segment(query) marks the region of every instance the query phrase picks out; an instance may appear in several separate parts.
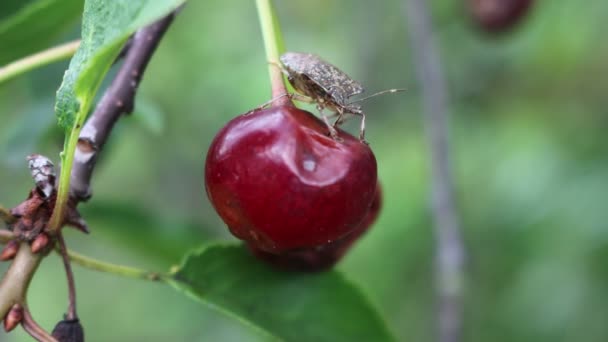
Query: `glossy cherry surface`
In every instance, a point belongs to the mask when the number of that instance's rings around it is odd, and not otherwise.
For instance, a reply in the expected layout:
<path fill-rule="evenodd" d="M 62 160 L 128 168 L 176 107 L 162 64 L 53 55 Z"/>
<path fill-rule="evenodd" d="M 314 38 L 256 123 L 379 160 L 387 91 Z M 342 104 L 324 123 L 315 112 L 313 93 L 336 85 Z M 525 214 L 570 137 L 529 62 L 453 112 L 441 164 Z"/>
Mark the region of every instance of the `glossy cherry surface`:
<path fill-rule="evenodd" d="M 278 106 L 242 115 L 229 122 L 215 137 L 208 152 L 205 169 L 206 191 L 216 210 L 234 235 L 259 250 L 275 253 L 304 248 L 314 248 L 338 240 L 357 229 L 368 212 L 375 194 L 377 178 L 376 160 L 369 146 L 342 130 L 338 130 L 338 140 L 331 138 L 326 125 L 311 113 L 289 106 Z"/>
<path fill-rule="evenodd" d="M 382 192 L 379 184 L 374 199 L 370 208 L 367 214 L 357 229 L 348 235 L 336 241 L 314 248 L 295 250 L 277 254 L 261 251 L 250 245 L 249 246 L 250 250 L 260 259 L 273 265 L 286 270 L 313 272 L 326 270 L 335 265 L 346 253 L 359 238 L 366 233 L 376 220 L 379 214 L 382 204 Z"/>

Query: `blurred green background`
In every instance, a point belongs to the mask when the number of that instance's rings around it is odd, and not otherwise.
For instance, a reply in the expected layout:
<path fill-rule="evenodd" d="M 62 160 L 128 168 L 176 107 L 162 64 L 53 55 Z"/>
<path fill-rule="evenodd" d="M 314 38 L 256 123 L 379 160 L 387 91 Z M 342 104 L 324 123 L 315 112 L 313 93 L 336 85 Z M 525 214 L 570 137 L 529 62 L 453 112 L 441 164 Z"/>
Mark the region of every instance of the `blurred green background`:
<path fill-rule="evenodd" d="M 464 341 L 606 341 L 608 337 L 608 139 L 608 86 L 607 1 L 599 0 L 580 2 L 565 0 L 539 1 L 518 28 L 499 37 L 485 34 L 472 25 L 461 1 L 447 2 L 433 1 L 435 27 L 451 92 L 451 142 L 459 208 L 468 252 Z M 234 240 L 210 206 L 203 185 L 204 157 L 215 132 L 232 118 L 270 99 L 267 66 L 253 1 L 230 2 L 211 0 L 190 2 L 176 20 L 152 60 L 138 94 L 136 113 L 118 123 L 94 176 L 94 198 L 81 207 L 93 231 L 89 237 L 74 231 L 66 234 L 71 249 L 107 260 L 157 270 L 170 268 L 190 248 L 211 240 Z M 288 50 L 317 53 L 349 73 L 370 91 L 407 86 L 408 92 L 371 100 L 365 104 L 368 120 L 367 138 L 376 154 L 385 195 L 384 209 L 376 225 L 338 266 L 367 292 L 401 341 L 430 341 L 434 335 L 433 260 L 433 234 L 428 202 L 428 151 L 425 141 L 419 90 L 414 75 L 403 1 L 313 0 L 276 2 Z M 254 330 L 186 298 L 169 287 L 87 271 L 75 265 L 81 317 L 90 341 L 263 341 Z M 63 139 L 53 113 L 54 96 L 68 62 L 61 62 L 0 85 L 0 203 L 7 207 L 17 205 L 32 187 L 24 156 L 37 151 L 57 160 Z M 35 317 L 49 330 L 60 319 L 66 304 L 65 278 L 58 257 L 46 258 L 31 287 L 29 302 Z M 76 19 L 59 35 L 52 38 L 47 47 L 79 36 L 79 26 Z M 20 329 L 9 336 L 0 331 L 1 341 L 30 341 Z M 357 119 L 347 127 L 356 133 Z M 1 50 L 13 48 L 0 40 Z"/>

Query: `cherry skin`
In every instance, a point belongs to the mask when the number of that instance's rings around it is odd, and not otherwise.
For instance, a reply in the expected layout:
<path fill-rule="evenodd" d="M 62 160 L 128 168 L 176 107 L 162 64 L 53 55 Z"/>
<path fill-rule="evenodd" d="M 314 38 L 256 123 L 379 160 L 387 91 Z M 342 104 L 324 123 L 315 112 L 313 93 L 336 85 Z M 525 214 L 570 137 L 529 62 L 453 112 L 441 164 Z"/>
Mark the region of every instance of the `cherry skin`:
<path fill-rule="evenodd" d="M 336 241 L 320 246 L 313 248 L 295 250 L 277 254 L 262 251 L 250 245 L 248 247 L 256 257 L 272 265 L 281 269 L 293 271 L 315 272 L 327 270 L 334 266 L 347 252 L 359 238 L 365 234 L 373 224 L 378 217 L 382 204 L 382 192 L 379 183 L 371 206 L 366 216 L 357 229 L 350 234 Z"/>
<path fill-rule="evenodd" d="M 487 32 L 492 33 L 498 33 L 506 31 L 514 26 L 524 15 L 532 4 L 534 0 L 467 0 L 469 9 L 471 13 L 473 21 Z"/>
<path fill-rule="evenodd" d="M 287 105 L 258 110 L 240 116 L 230 121 L 215 137 L 209 149 L 205 169 L 206 190 L 211 202 L 220 216 L 234 235 L 259 250 L 272 253 L 280 253 L 290 250 L 317 247 L 337 240 L 353 232 L 360 224 L 369 210 L 375 193 L 377 178 L 377 168 L 374 154 L 367 145 L 348 133 L 338 129 L 338 139 L 330 138 L 328 128 L 323 122 L 309 112 Z"/>

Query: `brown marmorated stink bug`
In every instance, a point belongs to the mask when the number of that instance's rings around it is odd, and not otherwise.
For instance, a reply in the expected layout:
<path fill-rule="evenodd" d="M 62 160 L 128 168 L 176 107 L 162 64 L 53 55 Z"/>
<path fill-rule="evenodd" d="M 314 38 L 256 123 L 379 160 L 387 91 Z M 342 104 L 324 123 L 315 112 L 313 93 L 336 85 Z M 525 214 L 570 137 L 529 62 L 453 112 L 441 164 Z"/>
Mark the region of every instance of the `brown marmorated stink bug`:
<path fill-rule="evenodd" d="M 353 102 L 348 102 L 349 98 L 364 92 L 363 86 L 335 66 L 325 61 L 316 55 L 308 53 L 288 52 L 280 56 L 281 69 L 298 94 L 288 95 L 297 100 L 316 104 L 318 109 L 328 127 L 332 137 L 337 138 L 337 133 L 335 127 L 343 122 L 345 113 L 361 116 L 361 124 L 359 138 L 364 142 L 365 130 L 365 115 L 360 106 L 355 103 L 380 94 L 397 92 L 405 89 L 391 89 L 383 91 Z M 335 112 L 338 116 L 333 125 L 329 123 L 328 118 L 322 113 L 325 108 Z"/>

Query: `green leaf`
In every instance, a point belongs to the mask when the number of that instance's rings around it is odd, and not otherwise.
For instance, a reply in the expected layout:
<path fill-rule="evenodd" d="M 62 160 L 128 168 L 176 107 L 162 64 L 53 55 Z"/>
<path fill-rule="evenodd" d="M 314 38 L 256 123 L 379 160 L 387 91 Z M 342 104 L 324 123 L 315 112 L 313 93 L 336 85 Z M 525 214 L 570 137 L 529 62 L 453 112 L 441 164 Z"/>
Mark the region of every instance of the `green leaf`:
<path fill-rule="evenodd" d="M 62 33 L 74 25 L 82 12 L 83 0 L 40 0 L 27 2 L 23 1 L 2 3 L 0 7 L 1 14 L 11 13 L 11 15 L 3 17 L 0 24 L 0 63 L 2 65 L 35 52 L 41 49 L 46 48 Z"/>
<path fill-rule="evenodd" d="M 72 165 L 79 134 L 89 111 L 91 104 L 104 77 L 129 36 L 142 27 L 149 24 L 167 14 L 182 4 L 186 0 L 86 0 L 84 6 L 81 44 L 72 59 L 66 72 L 61 86 L 57 93 L 55 108 L 59 126 L 66 131 L 62 155 L 62 166 L 55 206 L 60 214 L 54 214 L 49 224 L 52 228 L 60 225 L 61 212 L 67 202 Z"/>
<path fill-rule="evenodd" d="M 4 0 L 0 5 L 0 20 L 4 20 L 8 17 L 14 15 L 17 11 L 33 2 L 33 0 Z"/>
<path fill-rule="evenodd" d="M 135 30 L 153 22 L 182 4 L 185 0 L 117 0 L 113 1 L 95 0 L 86 0 L 84 8 L 82 30 L 82 43 L 71 61 L 69 68 L 65 73 L 63 82 L 57 94 L 56 113 L 60 126 L 69 131 L 75 123 L 82 124 L 87 114 L 92 100 L 103 78 L 119 52 L 124 43 Z"/>
<path fill-rule="evenodd" d="M 188 255 L 171 282 L 173 286 L 194 298 L 257 328 L 277 339 L 291 341 L 390 341 L 394 340 L 380 316 L 360 290 L 348 281 L 337 271 L 311 274 L 279 272 L 256 260 L 244 247 L 235 245 L 212 245 Z"/>

